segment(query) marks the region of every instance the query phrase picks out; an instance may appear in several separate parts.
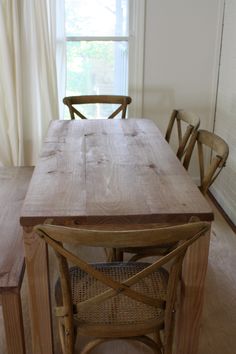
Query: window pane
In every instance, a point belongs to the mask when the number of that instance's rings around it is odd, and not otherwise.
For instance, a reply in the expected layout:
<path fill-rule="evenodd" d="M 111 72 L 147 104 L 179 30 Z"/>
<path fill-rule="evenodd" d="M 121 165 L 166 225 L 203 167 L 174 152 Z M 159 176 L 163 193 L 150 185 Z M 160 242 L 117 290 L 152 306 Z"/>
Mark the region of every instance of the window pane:
<path fill-rule="evenodd" d="M 128 0 L 65 0 L 66 16 L 66 36 L 117 36 L 128 35 Z"/>
<path fill-rule="evenodd" d="M 127 94 L 128 61 L 127 42 L 106 42 L 83 41 L 79 42 L 67 42 L 67 96 L 85 94 L 89 95 L 100 94 L 111 94 L 123 95 Z"/>

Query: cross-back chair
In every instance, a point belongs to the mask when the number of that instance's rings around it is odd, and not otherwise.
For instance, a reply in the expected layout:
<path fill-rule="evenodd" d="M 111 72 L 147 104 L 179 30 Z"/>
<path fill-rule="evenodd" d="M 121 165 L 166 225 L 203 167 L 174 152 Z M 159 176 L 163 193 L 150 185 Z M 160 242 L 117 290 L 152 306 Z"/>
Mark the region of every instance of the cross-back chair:
<path fill-rule="evenodd" d="M 165 137 L 166 140 L 169 144 L 173 131 L 173 129 L 176 122 L 178 137 L 178 146 L 176 156 L 181 160 L 185 154 L 186 148 L 190 140 L 191 135 L 197 130 L 200 124 L 200 120 L 198 116 L 194 113 L 188 111 L 182 110 L 173 110 L 167 129 Z"/>
<path fill-rule="evenodd" d="M 80 118 L 83 119 L 87 119 L 88 117 L 81 113 L 78 108 L 77 105 L 99 104 L 120 105 L 106 118 L 111 119 L 115 117 L 121 112 L 121 117 L 123 120 L 126 116 L 126 112 L 128 104 L 130 104 L 132 100 L 131 97 L 127 96 L 111 95 L 82 95 L 80 96 L 72 96 L 66 97 L 63 99 L 63 103 L 68 106 L 71 118 L 71 119 L 75 119 L 76 115 Z"/>
<path fill-rule="evenodd" d="M 188 169 L 194 147 L 197 142 L 198 153 L 200 176 L 200 184 L 199 188 L 204 195 L 206 194 L 209 188 L 222 170 L 226 163 L 227 157 L 228 159 L 229 149 L 228 144 L 219 136 L 211 132 L 204 130 L 198 130 L 192 137 L 187 151 L 184 158 L 183 164 L 186 169 Z M 206 159 L 205 155 L 206 151 L 206 147 L 208 147 L 208 151 L 210 149 L 212 156 L 210 163 L 206 164 Z"/>
<path fill-rule="evenodd" d="M 107 340 L 120 339 L 130 339 L 139 341 L 152 348 L 155 353 L 164 354 L 172 354 L 172 347 L 174 324 L 174 316 L 177 290 L 183 259 L 188 247 L 201 236 L 205 234 L 210 226 L 205 222 L 197 222 L 174 227 L 140 230 L 117 231 L 85 230 L 52 225 L 38 225 L 34 230 L 55 251 L 58 261 L 60 275 L 55 288 L 56 304 L 57 302 L 56 312 L 59 322 L 59 330 L 63 352 L 65 354 L 70 354 L 74 353 L 76 334 L 82 335 L 96 338 L 85 345 L 81 353 L 89 353 L 94 347 Z M 153 263 L 131 262 L 118 262 L 90 264 L 68 250 L 65 244 L 73 245 L 73 249 L 77 246 L 84 246 L 108 248 L 131 247 L 135 244 L 140 247 L 145 246 L 160 246 L 166 242 L 174 244 L 172 251 Z M 156 341 L 146 335 L 156 333 Z M 163 267 L 168 263 L 169 272 Z M 160 331 L 163 331 L 163 337 L 160 336 Z M 69 262 L 73 267 L 69 268 Z"/>

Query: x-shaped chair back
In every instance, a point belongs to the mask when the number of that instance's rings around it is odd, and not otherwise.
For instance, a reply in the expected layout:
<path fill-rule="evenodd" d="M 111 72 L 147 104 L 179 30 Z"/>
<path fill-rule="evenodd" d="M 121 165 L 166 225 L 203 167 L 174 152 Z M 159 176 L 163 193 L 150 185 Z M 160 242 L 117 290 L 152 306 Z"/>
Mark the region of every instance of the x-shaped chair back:
<path fill-rule="evenodd" d="M 173 110 L 168 126 L 165 137 L 166 140 L 169 144 L 173 129 L 176 122 L 177 129 L 178 141 L 178 147 L 177 151 L 176 156 L 181 160 L 185 154 L 186 148 L 190 140 L 191 135 L 197 130 L 200 124 L 200 120 L 198 116 L 194 113 L 188 111 L 180 110 Z"/>
<path fill-rule="evenodd" d="M 123 120 L 126 116 L 127 105 L 131 103 L 132 99 L 128 96 L 108 95 L 84 95 L 80 96 L 72 96 L 66 97 L 63 99 L 63 103 L 68 106 L 70 113 L 71 119 L 75 119 L 77 114 L 77 116 L 82 119 L 86 119 L 88 118 L 77 109 L 77 105 L 100 104 L 118 105 L 118 108 L 117 108 L 106 118 L 111 119 L 115 117 L 121 112 L 121 117 Z"/>
<path fill-rule="evenodd" d="M 134 300 L 165 311 L 164 324 L 166 340 L 165 344 L 169 349 L 164 353 L 170 353 L 170 343 L 172 343 L 173 319 L 173 311 L 176 299 L 177 287 L 181 270 L 183 259 L 188 247 L 201 236 L 205 234 L 209 229 L 210 225 L 206 222 L 195 222 L 183 225 L 154 229 L 131 230 L 117 231 L 98 230 L 78 229 L 53 225 L 39 225 L 34 229 L 43 240 L 55 250 L 59 263 L 59 270 L 62 293 L 63 305 L 56 308 L 56 312 L 57 316 L 64 316 L 65 320 L 65 324 L 70 330 L 73 338 L 66 338 L 72 347 L 74 342 L 73 335 L 73 314 L 84 311 L 89 311 L 92 307 L 102 303 L 113 297 L 117 296 L 121 293 Z M 75 246 L 86 246 L 107 248 L 142 247 L 149 247 L 147 246 L 160 247 L 166 243 L 175 245 L 175 247 L 167 254 L 150 264 L 142 270 L 120 282 L 117 281 L 101 272 L 92 265 L 82 259 L 66 248 L 64 244 L 69 244 Z M 106 285 L 107 288 L 99 294 L 79 303 L 73 304 L 71 291 L 69 269 L 68 261 L 90 275 L 98 281 Z M 168 263 L 170 267 L 167 288 L 167 295 L 165 300 L 151 297 L 143 293 L 137 291 L 131 287 Z"/>
<path fill-rule="evenodd" d="M 200 191 L 205 195 L 209 188 L 222 170 L 226 163 L 229 153 L 229 149 L 228 145 L 222 138 L 215 134 L 211 132 L 204 130 L 198 130 L 192 137 L 187 151 L 184 158 L 183 164 L 186 169 L 188 169 L 193 150 L 196 143 L 197 143 L 198 157 L 199 161 L 200 177 Z M 205 150 L 204 146 L 209 148 L 212 154 L 210 164 L 209 162 L 207 166 L 205 155 Z"/>

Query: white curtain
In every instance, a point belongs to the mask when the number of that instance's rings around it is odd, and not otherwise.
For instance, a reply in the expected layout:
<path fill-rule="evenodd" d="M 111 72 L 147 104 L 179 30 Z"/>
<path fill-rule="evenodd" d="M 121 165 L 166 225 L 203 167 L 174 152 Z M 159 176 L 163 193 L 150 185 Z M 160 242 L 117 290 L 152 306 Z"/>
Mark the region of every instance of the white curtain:
<path fill-rule="evenodd" d="M 58 91 L 63 95 L 64 85 L 64 59 L 65 55 L 64 26 L 64 0 L 0 0 L 0 142 L 0 165 L 28 165 L 35 164 L 50 120 L 59 118 Z M 57 78 L 57 68 L 60 74 Z M 61 38 L 57 37 L 58 32 Z"/>
<path fill-rule="evenodd" d="M 57 38 L 56 45 L 56 54 L 57 76 L 57 80 L 59 111 L 59 118 L 62 119 L 64 118 L 65 106 L 62 101 L 66 91 L 66 47 L 65 24 L 65 0 L 56 0 L 56 40 Z"/>

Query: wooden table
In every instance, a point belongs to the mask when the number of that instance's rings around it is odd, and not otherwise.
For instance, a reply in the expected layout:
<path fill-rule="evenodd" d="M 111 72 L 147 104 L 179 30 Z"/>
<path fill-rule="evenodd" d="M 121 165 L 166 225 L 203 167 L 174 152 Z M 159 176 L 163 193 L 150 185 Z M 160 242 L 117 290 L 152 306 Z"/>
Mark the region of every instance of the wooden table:
<path fill-rule="evenodd" d="M 24 231 L 26 259 L 29 287 L 29 296 L 32 324 L 33 354 L 53 354 L 51 330 L 50 304 L 48 272 L 47 251 L 43 241 L 32 232 L 32 227 L 48 218 L 53 218 L 54 222 L 63 225 L 95 225 L 100 224 L 121 226 L 154 223 L 172 223 L 187 222 L 192 215 L 198 216 L 202 220 L 213 221 L 213 214 L 207 203 L 166 142 L 153 122 L 146 119 L 130 119 L 126 120 L 103 120 L 55 121 L 51 122 L 40 157 L 34 172 L 22 210 L 21 221 Z M 181 317 L 184 321 L 179 322 L 176 345 L 176 354 L 196 354 L 197 350 L 203 299 L 204 284 L 208 255 L 209 237 L 204 237 L 190 249 L 186 256 L 182 279 L 183 300 L 180 306 Z"/>

